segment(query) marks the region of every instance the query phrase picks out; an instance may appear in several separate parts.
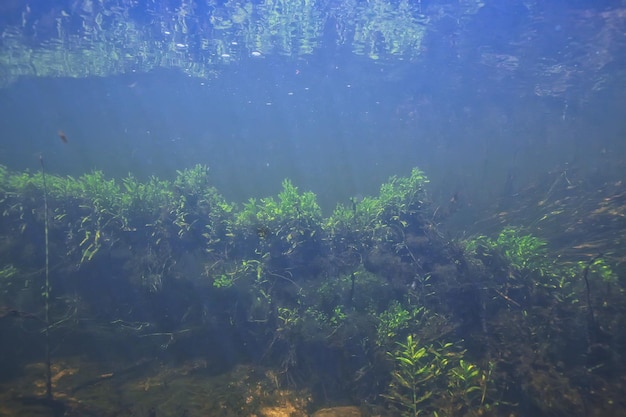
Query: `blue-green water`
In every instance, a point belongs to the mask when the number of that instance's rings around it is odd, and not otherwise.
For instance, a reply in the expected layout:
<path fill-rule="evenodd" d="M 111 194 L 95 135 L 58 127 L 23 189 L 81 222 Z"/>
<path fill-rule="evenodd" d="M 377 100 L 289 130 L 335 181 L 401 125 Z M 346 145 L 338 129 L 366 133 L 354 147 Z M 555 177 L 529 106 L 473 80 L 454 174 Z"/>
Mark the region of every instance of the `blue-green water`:
<path fill-rule="evenodd" d="M 515 3 L 508 4 L 436 2 L 410 6 L 419 30 L 419 40 L 405 40 L 407 27 L 388 33 L 387 26 L 410 24 L 385 10 L 386 2 L 316 3 L 317 14 L 298 19 L 298 6 L 309 10 L 305 3 L 292 3 L 292 10 L 270 28 L 240 27 L 219 30 L 210 24 L 242 7 L 240 3 L 189 6 L 185 15 L 181 5 L 166 2 L 111 5 L 90 2 L 28 7 L 17 2 L 5 6 L 2 107 L 3 163 L 18 169 L 37 168 L 37 154 L 44 153 L 51 171 L 76 175 L 97 168 L 116 178 L 131 172 L 143 178 L 153 174 L 171 178 L 176 170 L 199 163 L 208 164 L 221 191 L 239 201 L 275 193 L 286 176 L 317 193 L 327 211 L 354 194 L 372 194 L 389 175 L 405 174 L 415 165 L 427 171 L 445 198 L 458 191 L 488 199 L 502 192 L 510 175 L 518 188 L 538 174 L 560 167 L 618 177 L 623 153 L 623 46 L 621 9 L 608 5 Z M 315 27 L 310 51 L 300 52 L 300 26 Z M 266 15 L 257 10 L 248 17 L 259 27 Z M 63 146 L 56 136 L 60 129 L 68 135 L 71 146 Z M 364 12 L 378 3 L 382 16 L 371 16 Z M 169 51 L 174 39 L 188 46 Z M 368 48 L 356 41 L 367 34 Z M 386 7 L 393 11 L 405 3 L 391 3 Z M 185 34 L 177 20 L 189 21 Z M 279 1 L 273 14 L 281 17 Z M 50 56 L 41 51 L 61 49 Z M 52 76 L 32 78 L 33 73 Z M 279 46 L 289 40 L 290 49 Z"/>
<path fill-rule="evenodd" d="M 117 204 L 92 191 L 50 192 L 52 279 L 53 319 L 61 330 L 52 334 L 58 364 L 95 349 L 101 339 L 123 351 L 119 322 L 129 323 L 131 337 L 148 343 L 125 359 L 131 363 L 202 361 L 212 377 L 245 363 L 266 367 L 276 375 L 276 386 L 313 391 L 310 411 L 332 404 L 371 405 L 389 413 L 412 413 L 389 398 L 394 363 L 386 356 L 411 333 L 431 343 L 454 342 L 486 372 L 493 363 L 495 384 L 487 402 L 474 399 L 452 412 L 435 401 L 423 404 L 424 415 L 458 415 L 621 415 L 625 407 L 619 403 L 626 366 L 622 358 L 624 300 L 624 173 L 626 169 L 626 5 L 619 2 L 461 1 L 376 0 L 366 1 L 56 1 L 32 3 L 14 0 L 0 4 L 0 163 L 8 172 L 41 175 L 42 159 L 51 181 L 100 171 L 120 184 L 130 173 L 136 180 L 167 179 L 169 196 Z M 42 358 L 35 349 L 22 357 L 17 352 L 37 339 L 43 304 L 39 303 L 43 257 L 43 186 L 36 179 L 31 188 L 6 180 L 2 189 L 2 243 L 2 337 L 17 341 L 4 351 L 13 379 Z M 507 225 L 545 240 L 554 271 L 544 274 L 545 264 L 519 265 L 505 249 L 500 262 L 466 248 L 467 240 L 484 234 L 495 240 Z M 408 177 L 416 166 L 429 178 L 417 210 L 404 200 L 385 201 L 379 187 L 393 176 Z M 197 203 L 195 194 L 175 182 L 183 170 L 206 165 L 209 182 L 232 208 Z M 316 196 L 319 213 L 297 201 L 295 210 L 245 207 L 243 203 L 284 193 L 283 179 Z M 520 327 L 531 333 L 552 317 L 539 339 L 546 352 L 535 365 L 551 372 L 534 374 L 530 352 L 507 349 Z M 368 332 L 394 311 L 396 301 L 415 323 L 383 343 Z M 546 386 L 561 385 L 560 406 L 550 406 L 548 393 L 534 403 L 528 399 Z M 218 284 L 225 276 L 251 285 L 224 291 Z M 577 327 L 595 303 L 598 323 Z M 364 276 L 361 303 L 354 302 L 355 276 Z M 417 302 L 434 313 L 427 319 L 410 310 Z M 425 302 L 431 276 L 438 302 Z M 350 220 L 343 224 L 334 209 L 342 203 Z M 592 279 L 592 300 L 587 302 L 583 277 Z M 187 415 L 180 411 L 162 411 L 150 400 L 158 415 Z M 435 317 L 446 317 L 446 325 L 424 325 Z M 88 331 L 71 336 L 83 318 Z M 526 322 L 521 318 L 534 308 L 542 310 Z M 572 345 L 572 352 L 559 359 L 556 353 Z M 381 198 L 368 212 L 368 196 Z M 192 334 L 188 343 L 168 336 Z M 148 406 L 134 415 L 153 415 Z M 122 184 L 118 195 L 133 196 Z M 291 340 L 281 332 L 292 324 Z M 113 363 L 125 355 L 106 354 Z M 371 293 L 381 285 L 380 300 Z M 609 385 L 611 393 L 594 395 Z M 513 355 L 525 357 L 516 366 Z M 550 295 L 533 293 L 536 286 Z"/>

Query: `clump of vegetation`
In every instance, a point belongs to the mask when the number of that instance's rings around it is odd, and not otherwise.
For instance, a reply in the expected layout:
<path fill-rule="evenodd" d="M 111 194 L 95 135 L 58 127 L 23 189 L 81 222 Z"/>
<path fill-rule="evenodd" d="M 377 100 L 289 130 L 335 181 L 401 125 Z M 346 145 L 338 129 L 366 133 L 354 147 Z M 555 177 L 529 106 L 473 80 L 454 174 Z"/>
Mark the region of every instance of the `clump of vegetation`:
<path fill-rule="evenodd" d="M 272 262 L 279 264 L 289 258 L 293 261 L 303 266 L 320 248 L 321 230 L 320 226 L 322 215 L 314 193 L 310 192 L 300 193 L 297 188 L 288 179 L 282 182 L 282 190 L 278 195 L 277 199 L 270 197 L 257 200 L 251 198 L 235 216 L 234 229 L 242 236 L 247 237 L 250 248 L 257 254 L 269 254 Z"/>
<path fill-rule="evenodd" d="M 383 396 L 399 407 L 403 416 L 416 417 L 421 415 L 448 416 L 462 415 L 469 410 L 475 411 L 485 406 L 488 380 L 488 375 L 477 366 L 464 359 L 465 350 L 460 350 L 452 343 L 439 342 L 423 345 L 410 334 L 404 343 L 398 342 L 396 349 L 387 353 L 394 363 L 391 381 L 387 391 Z"/>
<path fill-rule="evenodd" d="M 278 196 L 250 200 L 240 206 L 226 201 L 212 185 L 207 167 L 199 165 L 179 172 L 173 182 L 152 177 L 142 182 L 131 175 L 116 182 L 97 171 L 75 178 L 47 175 L 51 272 L 51 337 L 84 317 L 98 323 L 88 337 L 97 338 L 104 327 L 151 342 L 160 350 L 191 349 L 220 362 L 218 349 L 206 341 L 218 340 L 226 346 L 247 346 L 232 361 L 254 360 L 273 369 L 277 385 L 307 385 L 327 400 L 348 396 L 383 405 L 407 415 L 494 415 L 498 408 L 513 412 L 517 404 L 532 398 L 533 409 L 558 416 L 577 408 L 557 401 L 548 394 L 550 385 L 592 401 L 587 384 L 607 384 L 615 378 L 608 370 L 626 366 L 618 353 L 623 347 L 625 291 L 612 265 L 601 256 L 569 263 L 550 256 L 546 240 L 509 226 L 493 237 L 479 236 L 460 243 L 438 233 L 426 191 L 427 177 L 417 168 L 407 177 L 392 177 L 381 186 L 379 194 L 338 206 L 330 216 L 324 218 L 313 192 L 300 190 L 286 179 Z M 41 173 L 14 173 L 0 166 L 0 203 L 3 215 L 0 222 L 0 300 L 19 295 L 23 305 L 38 311 L 40 261 L 43 257 L 43 178 Z"/>

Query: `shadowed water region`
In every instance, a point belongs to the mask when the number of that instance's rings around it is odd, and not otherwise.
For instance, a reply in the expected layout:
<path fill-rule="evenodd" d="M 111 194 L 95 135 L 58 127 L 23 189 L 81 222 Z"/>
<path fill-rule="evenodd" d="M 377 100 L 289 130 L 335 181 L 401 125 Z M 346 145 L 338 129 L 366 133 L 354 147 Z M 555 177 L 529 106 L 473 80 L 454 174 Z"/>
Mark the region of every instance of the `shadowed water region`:
<path fill-rule="evenodd" d="M 623 416 L 626 412 L 626 182 L 626 96 L 626 6 L 618 2 L 458 1 L 174 1 L 10 0 L 0 8 L 0 416 L 317 416 L 517 416 Z"/>

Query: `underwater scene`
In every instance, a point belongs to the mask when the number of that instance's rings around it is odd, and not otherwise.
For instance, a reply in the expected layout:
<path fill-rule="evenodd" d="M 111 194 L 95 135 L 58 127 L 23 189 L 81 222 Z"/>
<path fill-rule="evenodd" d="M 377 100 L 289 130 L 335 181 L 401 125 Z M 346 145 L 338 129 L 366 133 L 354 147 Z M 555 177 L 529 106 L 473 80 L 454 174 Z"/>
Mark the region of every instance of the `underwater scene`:
<path fill-rule="evenodd" d="M 0 8 L 0 417 L 479 417 L 626 417 L 626 0 L 2 0 Z"/>

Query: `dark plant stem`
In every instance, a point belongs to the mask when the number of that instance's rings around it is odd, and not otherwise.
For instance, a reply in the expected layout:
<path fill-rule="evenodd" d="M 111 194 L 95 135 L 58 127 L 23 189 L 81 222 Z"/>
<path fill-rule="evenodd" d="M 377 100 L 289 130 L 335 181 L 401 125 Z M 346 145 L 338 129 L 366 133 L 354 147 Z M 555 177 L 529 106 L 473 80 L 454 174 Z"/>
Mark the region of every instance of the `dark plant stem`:
<path fill-rule="evenodd" d="M 353 307 L 353 302 L 355 287 L 355 275 L 354 271 L 351 275 L 351 287 L 349 296 L 348 305 L 349 307 Z"/>
<path fill-rule="evenodd" d="M 590 287 L 588 277 L 589 269 L 598 259 L 602 257 L 602 254 L 598 254 L 589 261 L 585 267 L 583 273 L 583 277 L 585 282 L 586 290 L 586 302 L 588 310 L 588 342 L 589 346 L 596 342 L 596 327 L 595 318 L 591 302 Z"/>
<path fill-rule="evenodd" d="M 46 177 L 43 158 L 41 155 L 40 160 L 42 173 L 43 185 L 44 213 L 44 228 L 45 250 L 45 283 L 44 290 L 45 312 L 45 355 L 46 377 L 46 399 L 53 400 L 51 377 L 51 364 L 50 343 L 50 339 L 49 335 L 50 331 L 49 304 L 50 293 L 49 272 L 49 236 L 48 213 L 47 190 Z"/>

